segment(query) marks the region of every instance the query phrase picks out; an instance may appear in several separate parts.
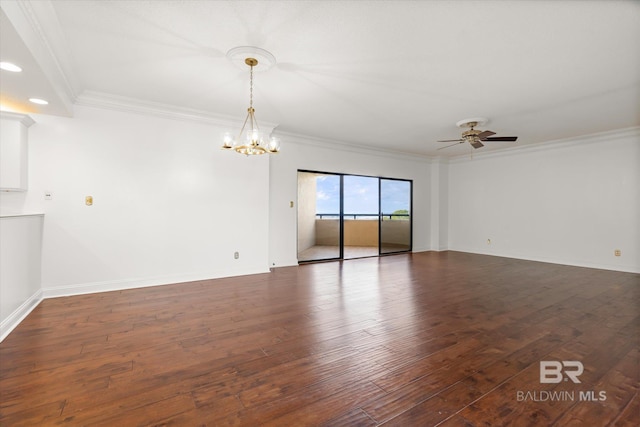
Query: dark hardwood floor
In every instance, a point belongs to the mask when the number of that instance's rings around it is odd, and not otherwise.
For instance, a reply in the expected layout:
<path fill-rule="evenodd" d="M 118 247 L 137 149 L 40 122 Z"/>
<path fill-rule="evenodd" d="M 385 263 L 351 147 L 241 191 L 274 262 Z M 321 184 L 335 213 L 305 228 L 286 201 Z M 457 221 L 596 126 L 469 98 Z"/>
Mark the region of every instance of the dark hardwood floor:
<path fill-rule="evenodd" d="M 85 426 L 176 425 L 325 426 L 486 426 L 491 425 L 640 426 L 639 372 L 640 275 L 453 252 L 427 252 L 275 269 L 272 273 L 131 290 L 44 300 L 0 345 L 0 426 L 80 425 Z M 585 367 L 576 384 L 567 374 L 557 383 L 540 383 L 540 361 L 578 361 Z M 560 375 L 549 370 L 543 378 L 554 380 Z M 568 364 L 564 372 L 571 375 L 577 368 Z"/>

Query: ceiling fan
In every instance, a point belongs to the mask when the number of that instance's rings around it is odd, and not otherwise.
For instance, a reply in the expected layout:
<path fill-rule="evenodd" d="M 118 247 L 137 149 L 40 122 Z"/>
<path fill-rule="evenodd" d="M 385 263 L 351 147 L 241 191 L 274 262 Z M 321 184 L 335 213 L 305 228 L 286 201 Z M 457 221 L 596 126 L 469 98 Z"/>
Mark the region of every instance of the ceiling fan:
<path fill-rule="evenodd" d="M 469 128 L 469 130 L 463 132 L 460 139 L 450 140 L 442 140 L 436 142 L 454 142 L 456 143 L 439 148 L 438 150 L 444 149 L 456 145 L 467 142 L 475 149 L 480 148 L 484 146 L 483 142 L 488 141 L 504 141 L 511 142 L 516 141 L 518 137 L 514 136 L 506 137 L 491 137 L 496 133 L 488 130 L 484 131 L 476 130 L 475 127 L 480 126 L 486 123 L 488 119 L 480 118 L 474 118 L 470 119 L 465 119 L 456 123 L 457 126 L 461 128 Z"/>

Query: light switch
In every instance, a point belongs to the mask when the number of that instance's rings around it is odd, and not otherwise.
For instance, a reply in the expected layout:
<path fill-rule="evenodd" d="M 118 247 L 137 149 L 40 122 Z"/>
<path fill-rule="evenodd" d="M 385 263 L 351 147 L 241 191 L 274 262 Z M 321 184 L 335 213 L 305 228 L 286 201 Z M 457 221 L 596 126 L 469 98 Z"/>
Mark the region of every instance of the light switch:
<path fill-rule="evenodd" d="M 93 197 L 91 196 L 86 196 L 85 199 L 85 204 L 88 206 L 92 206 L 93 202 Z"/>

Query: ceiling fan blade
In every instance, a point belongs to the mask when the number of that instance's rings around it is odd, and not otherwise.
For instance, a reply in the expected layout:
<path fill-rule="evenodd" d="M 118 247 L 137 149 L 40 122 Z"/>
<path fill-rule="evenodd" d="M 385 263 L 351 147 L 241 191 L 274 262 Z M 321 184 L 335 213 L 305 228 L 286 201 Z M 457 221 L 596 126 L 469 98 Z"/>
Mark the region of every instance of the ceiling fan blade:
<path fill-rule="evenodd" d="M 476 148 L 480 148 L 484 146 L 480 141 L 476 141 L 469 143 L 471 144 L 473 148 L 478 149 Z"/>
<path fill-rule="evenodd" d="M 483 140 L 487 141 L 516 141 L 518 137 L 490 137 Z"/>
<path fill-rule="evenodd" d="M 484 140 L 492 135 L 495 135 L 495 132 L 487 130 L 488 131 L 484 131 L 477 135 L 477 138 L 481 139 L 479 140 Z"/>
<path fill-rule="evenodd" d="M 464 140 L 460 140 L 454 144 L 448 145 L 444 147 L 438 148 L 438 150 L 440 150 L 454 146 L 465 142 Z M 443 142 L 450 142 L 448 141 L 440 141 Z"/>
<path fill-rule="evenodd" d="M 462 142 L 465 140 L 459 139 L 453 139 L 451 140 L 440 140 L 436 142 Z"/>

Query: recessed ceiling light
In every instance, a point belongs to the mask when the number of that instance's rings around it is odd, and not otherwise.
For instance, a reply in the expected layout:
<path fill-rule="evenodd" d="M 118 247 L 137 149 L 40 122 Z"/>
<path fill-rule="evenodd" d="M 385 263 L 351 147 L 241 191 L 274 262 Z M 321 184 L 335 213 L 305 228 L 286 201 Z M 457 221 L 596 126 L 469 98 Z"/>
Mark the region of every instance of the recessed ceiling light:
<path fill-rule="evenodd" d="M 29 101 L 36 104 L 43 105 L 47 105 L 48 103 L 48 101 L 42 99 L 36 98 L 29 98 Z"/>
<path fill-rule="evenodd" d="M 0 62 L 0 69 L 7 71 L 14 72 L 21 72 L 22 68 L 12 63 L 8 62 Z"/>

